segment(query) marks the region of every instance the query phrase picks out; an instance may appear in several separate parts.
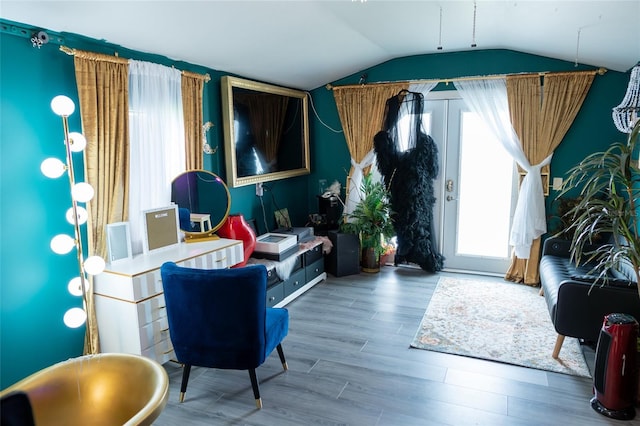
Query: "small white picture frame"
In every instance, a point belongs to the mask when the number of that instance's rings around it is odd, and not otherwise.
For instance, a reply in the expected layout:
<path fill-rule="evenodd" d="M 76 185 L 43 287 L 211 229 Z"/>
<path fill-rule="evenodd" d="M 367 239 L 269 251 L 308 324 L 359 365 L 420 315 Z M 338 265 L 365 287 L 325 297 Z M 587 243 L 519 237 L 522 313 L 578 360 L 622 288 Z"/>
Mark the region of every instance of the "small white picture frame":
<path fill-rule="evenodd" d="M 179 222 L 178 206 L 175 203 L 170 206 L 143 211 L 144 236 L 143 243 L 144 253 L 154 252 L 152 251 L 167 249 L 180 244 L 181 235 L 180 231 Z"/>
<path fill-rule="evenodd" d="M 132 259 L 132 248 L 129 222 L 117 222 L 106 225 L 108 256 L 108 263 L 115 263 L 127 259 Z"/>

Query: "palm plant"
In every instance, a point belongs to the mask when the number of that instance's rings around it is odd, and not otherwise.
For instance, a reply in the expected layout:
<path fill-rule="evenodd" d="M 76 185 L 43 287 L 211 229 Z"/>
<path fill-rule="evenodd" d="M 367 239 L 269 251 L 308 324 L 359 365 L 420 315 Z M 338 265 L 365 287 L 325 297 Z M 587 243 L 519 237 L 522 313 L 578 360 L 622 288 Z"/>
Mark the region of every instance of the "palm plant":
<path fill-rule="evenodd" d="M 350 232 L 360 235 L 362 249 L 373 249 L 378 258 L 384 251 L 383 240 L 392 237 L 395 233 L 391 216 L 392 211 L 388 191 L 382 183 L 373 181 L 370 173 L 363 177 L 361 188 L 363 196 L 359 203 L 355 206 L 354 211 L 347 216 L 347 221 L 342 224 L 341 228 L 343 232 Z"/>
<path fill-rule="evenodd" d="M 613 143 L 607 151 L 591 154 L 570 170 L 559 197 L 580 187 L 576 204 L 566 213 L 571 222 L 569 229 L 573 234 L 571 245 L 571 258 L 575 263 L 594 262 L 599 280 L 605 282 L 609 271 L 626 263 L 633 267 L 640 295 L 640 241 L 638 209 L 640 198 L 640 174 L 637 145 L 640 131 L 640 120 L 635 125 L 626 143 Z M 606 244 L 593 245 L 598 235 L 613 235 Z"/>

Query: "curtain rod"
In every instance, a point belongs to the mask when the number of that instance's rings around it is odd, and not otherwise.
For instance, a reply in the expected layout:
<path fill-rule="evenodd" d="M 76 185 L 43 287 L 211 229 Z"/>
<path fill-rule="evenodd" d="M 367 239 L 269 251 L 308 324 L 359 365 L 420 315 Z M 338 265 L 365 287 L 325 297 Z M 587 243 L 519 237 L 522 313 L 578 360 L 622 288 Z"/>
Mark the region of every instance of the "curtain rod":
<path fill-rule="evenodd" d="M 87 59 L 95 60 L 99 60 L 116 63 L 128 63 L 128 59 L 119 57 L 117 52 L 113 55 L 104 54 L 91 52 L 87 51 L 79 50 L 62 45 L 58 48 L 63 52 L 72 56 L 78 56 Z M 190 77 L 195 78 L 199 78 L 208 83 L 211 79 L 208 73 L 206 74 L 201 74 L 189 71 L 181 70 L 181 74 Z"/>
<path fill-rule="evenodd" d="M 376 85 L 382 85 L 404 83 L 416 84 L 425 83 L 444 83 L 448 85 L 449 83 L 457 81 L 464 81 L 500 79 L 509 76 L 513 77 L 534 75 L 543 76 L 549 74 L 554 74 L 559 75 L 563 74 L 584 73 L 592 73 L 600 75 L 604 75 L 608 70 L 601 67 L 596 70 L 578 71 L 548 72 L 550 71 L 531 73 L 505 74 L 497 75 L 474 76 L 451 78 L 441 78 L 398 81 L 389 81 L 364 84 L 356 84 L 333 86 L 335 85 L 329 84 L 325 86 L 327 90 L 331 90 Z"/>

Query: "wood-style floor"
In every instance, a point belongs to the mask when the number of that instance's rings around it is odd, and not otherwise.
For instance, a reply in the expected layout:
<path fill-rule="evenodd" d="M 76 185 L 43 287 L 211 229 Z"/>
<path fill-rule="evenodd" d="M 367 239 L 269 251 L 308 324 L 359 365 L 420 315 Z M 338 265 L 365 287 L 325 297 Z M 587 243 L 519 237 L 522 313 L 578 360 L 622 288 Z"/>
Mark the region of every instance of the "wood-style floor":
<path fill-rule="evenodd" d="M 338 278 L 330 276 L 289 305 L 290 329 L 283 346 L 290 370 L 284 372 L 275 351 L 257 371 L 263 403 L 262 411 L 256 409 L 247 371 L 218 370 L 193 367 L 184 403 L 177 403 L 182 369 L 175 363 L 164 364 L 170 376 L 170 395 L 167 407 L 154 424 L 159 425 L 393 425 L 627 425 L 640 423 L 609 420 L 591 409 L 592 383 L 587 379 L 453 355 L 408 348 L 412 340 L 440 276 L 453 274 L 432 275 L 418 269 L 386 267 L 378 274 L 363 274 Z M 593 351 L 587 351 L 588 363 L 593 364 Z M 552 348 L 539 348 L 551 354 Z"/>

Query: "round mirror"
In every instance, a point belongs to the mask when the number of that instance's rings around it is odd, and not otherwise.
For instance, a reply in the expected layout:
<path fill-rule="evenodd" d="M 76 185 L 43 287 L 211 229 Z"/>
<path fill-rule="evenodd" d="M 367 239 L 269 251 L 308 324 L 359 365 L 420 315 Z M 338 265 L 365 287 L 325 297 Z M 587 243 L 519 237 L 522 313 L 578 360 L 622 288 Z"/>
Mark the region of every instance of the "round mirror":
<path fill-rule="evenodd" d="M 173 180 L 171 188 L 171 201 L 178 205 L 179 210 L 180 228 L 185 234 L 186 238 L 194 238 L 210 236 L 223 225 L 228 216 L 231 202 L 229 190 L 223 180 L 218 176 L 208 171 L 202 170 L 193 170 L 182 173 Z"/>

